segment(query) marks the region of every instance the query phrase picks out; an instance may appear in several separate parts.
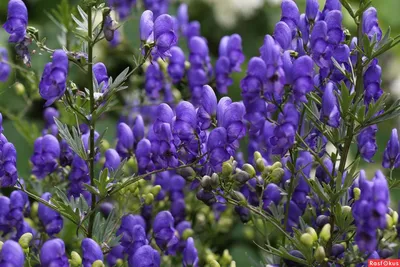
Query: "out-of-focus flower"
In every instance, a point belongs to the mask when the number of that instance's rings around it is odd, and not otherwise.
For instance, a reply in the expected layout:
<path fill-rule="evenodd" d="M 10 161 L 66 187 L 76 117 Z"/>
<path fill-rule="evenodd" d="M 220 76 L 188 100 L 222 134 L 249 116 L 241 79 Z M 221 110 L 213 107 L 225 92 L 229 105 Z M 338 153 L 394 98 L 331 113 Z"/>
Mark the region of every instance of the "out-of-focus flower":
<path fill-rule="evenodd" d="M 0 82 L 6 82 L 11 72 L 11 66 L 7 63 L 8 61 L 8 53 L 6 49 L 1 47 L 0 48 Z"/>

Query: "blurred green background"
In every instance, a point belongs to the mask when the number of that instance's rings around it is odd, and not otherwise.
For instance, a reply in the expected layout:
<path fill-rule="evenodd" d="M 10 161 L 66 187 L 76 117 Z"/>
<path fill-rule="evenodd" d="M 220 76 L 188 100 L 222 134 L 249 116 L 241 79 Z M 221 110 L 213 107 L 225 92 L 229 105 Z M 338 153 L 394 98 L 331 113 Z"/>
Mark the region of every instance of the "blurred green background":
<path fill-rule="evenodd" d="M 217 57 L 219 41 L 225 35 L 237 33 L 242 36 L 244 52 L 247 60 L 254 56 L 258 56 L 265 34 L 272 34 L 275 23 L 280 19 L 280 0 L 192 0 L 186 1 L 189 5 L 190 20 L 198 20 L 201 24 L 201 34 L 207 38 L 213 60 Z M 26 90 L 33 94 L 38 92 L 37 82 L 40 78 L 43 67 L 50 59 L 50 55 L 44 52 L 36 51 L 32 53 L 32 69 L 36 74 L 31 83 L 22 77 L 20 71 L 14 71 L 7 83 L 0 83 L 0 110 L 5 116 L 4 124 L 5 134 L 9 140 L 15 144 L 18 152 L 18 168 L 21 178 L 30 175 L 29 158 L 32 152 L 32 143 L 28 141 L 18 132 L 17 128 L 25 129 L 27 135 L 35 135 L 31 128 L 32 124 L 40 131 L 43 125 L 42 114 L 44 101 L 39 99 L 34 101 L 27 111 L 22 124 L 15 124 L 9 118 L 15 115 L 26 108 L 26 103 L 23 98 L 16 93 L 15 83 L 20 82 L 26 86 Z M 129 20 L 125 21 L 122 28 L 124 41 L 122 51 L 110 49 L 107 43 L 101 43 L 96 50 L 96 61 L 102 61 L 106 64 L 110 75 L 114 77 L 126 67 L 132 64 L 131 58 L 127 51 L 139 48 L 138 28 L 139 10 L 135 10 Z M 35 27 L 39 30 L 42 37 L 47 37 L 47 45 L 52 48 L 61 47 L 56 36 L 61 32 L 46 14 L 58 5 L 61 0 L 25 0 L 29 13 L 29 25 Z M 380 61 L 383 71 L 383 89 L 392 94 L 394 98 L 400 98 L 400 46 L 382 57 Z M 377 8 L 381 28 L 385 32 L 390 25 L 393 36 L 400 34 L 400 17 L 398 13 L 400 6 L 400 0 L 373 0 L 372 4 Z M 399 126 L 399 119 L 395 119 L 379 127 L 377 139 L 379 150 L 375 157 L 375 163 L 362 165 L 371 176 L 376 169 L 381 167 L 381 157 L 392 128 Z M 241 238 L 234 232 L 228 241 L 231 245 L 230 249 L 239 266 L 250 263 L 256 258 L 252 244 L 246 244 L 242 242 L 231 242 Z M 115 134 L 115 124 L 118 119 L 118 113 L 112 113 L 99 122 L 97 130 L 100 132 L 108 127 L 106 138 L 111 142 Z M 246 68 L 244 64 L 242 73 L 234 74 L 235 84 L 229 88 L 229 95 L 236 100 L 240 99 L 239 82 L 245 74 Z M 7 43 L 8 35 L 1 28 L 0 33 L 0 47 L 7 47 L 10 53 L 10 59 L 16 64 L 22 64 L 16 59 L 13 47 Z M 86 80 L 79 72 L 72 70 L 70 78 L 80 86 L 85 86 Z M 0 25 L 6 20 L 6 8 L 8 0 L 1 0 L 0 5 Z M 355 28 L 345 10 L 344 24 L 353 32 Z M 181 1 L 171 1 L 170 14 L 175 14 L 177 7 Z M 400 191 L 393 191 L 393 203 L 397 208 L 397 202 L 400 198 Z M 296 0 L 300 10 L 304 10 L 305 0 Z M 72 4 L 77 5 L 79 0 L 68 0 Z M 394 173 L 395 177 L 399 176 L 399 171 Z M 35 45 L 31 45 L 31 49 L 36 49 Z M 325 1 L 320 1 L 322 6 Z"/>

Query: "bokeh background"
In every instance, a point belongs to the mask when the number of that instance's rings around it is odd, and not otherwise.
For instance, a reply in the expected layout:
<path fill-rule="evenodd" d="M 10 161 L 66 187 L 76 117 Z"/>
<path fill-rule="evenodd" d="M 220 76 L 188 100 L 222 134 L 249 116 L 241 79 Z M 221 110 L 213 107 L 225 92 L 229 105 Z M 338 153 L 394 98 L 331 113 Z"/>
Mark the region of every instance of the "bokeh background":
<path fill-rule="evenodd" d="M 259 55 L 258 49 L 262 44 L 265 35 L 273 32 L 274 25 L 280 18 L 280 0 L 207 0 L 175 1 L 171 0 L 170 13 L 175 14 L 177 6 L 182 2 L 188 2 L 190 20 L 198 20 L 201 24 L 201 34 L 207 38 L 213 62 L 217 58 L 219 41 L 225 35 L 237 33 L 242 36 L 244 53 L 247 61 L 252 57 Z M 50 60 L 50 55 L 44 52 L 36 51 L 32 56 L 32 69 L 36 74 L 28 79 L 22 75 L 20 70 L 14 70 L 7 83 L 0 83 L 0 110 L 3 114 L 5 134 L 11 143 L 15 143 L 18 153 L 18 169 L 21 177 L 26 177 L 30 175 L 29 158 L 33 150 L 32 141 L 39 134 L 43 124 L 42 115 L 44 101 L 38 98 L 28 105 L 21 95 L 17 94 L 16 82 L 22 83 L 31 95 L 37 94 L 38 86 L 37 82 L 41 75 L 44 64 Z M 96 50 L 96 61 L 104 61 L 111 76 L 115 77 L 126 67 L 132 65 L 131 51 L 137 51 L 139 46 L 138 21 L 141 13 L 140 6 L 122 26 L 123 34 L 123 48 L 111 49 L 106 42 L 100 44 Z M 60 29 L 50 18 L 51 10 L 59 4 L 60 0 L 24 0 L 28 8 L 29 14 L 29 25 L 38 28 L 42 37 L 47 37 L 47 46 L 54 48 L 61 47 L 57 37 L 60 33 Z M 258 261 L 257 249 L 251 241 L 244 241 L 242 235 L 246 232 L 241 226 L 218 242 L 224 247 L 229 248 L 238 266 L 244 266 Z M 392 100 L 400 97 L 400 46 L 383 56 L 380 60 L 383 72 L 383 90 L 392 94 Z M 373 0 L 372 4 L 377 8 L 381 28 L 385 32 L 390 25 L 393 36 L 400 34 L 400 17 L 398 13 L 400 6 L 400 0 Z M 377 168 L 381 168 L 381 157 L 392 128 L 399 127 L 400 117 L 380 126 L 377 138 L 379 149 L 374 163 L 363 163 L 362 167 L 371 175 Z M 99 122 L 97 130 L 101 132 L 108 127 L 106 137 L 111 143 L 115 135 L 115 126 L 120 114 L 113 112 Z M 246 64 L 244 64 L 242 73 L 234 73 L 234 85 L 229 88 L 229 95 L 236 100 L 240 100 L 240 80 L 245 76 Z M 11 60 L 16 64 L 21 64 L 16 58 L 12 47 L 7 42 L 8 35 L 0 28 L 0 47 L 7 47 L 9 51 Z M 88 81 L 79 72 L 72 70 L 70 77 L 78 86 L 84 86 Z M 6 16 L 7 0 L 0 0 L 0 24 L 4 23 Z M 344 10 L 344 23 L 352 33 L 355 29 L 350 18 Z M 400 198 L 400 191 L 393 189 L 392 198 L 393 207 L 397 208 L 397 203 Z M 305 0 L 296 0 L 300 10 L 304 10 Z M 68 0 L 69 4 L 78 5 L 80 0 Z M 400 172 L 395 170 L 394 177 L 398 177 Z M 16 121 L 18 114 L 25 115 Z M 36 49 L 35 45 L 31 45 L 31 49 Z M 325 1 L 320 1 L 322 7 Z"/>

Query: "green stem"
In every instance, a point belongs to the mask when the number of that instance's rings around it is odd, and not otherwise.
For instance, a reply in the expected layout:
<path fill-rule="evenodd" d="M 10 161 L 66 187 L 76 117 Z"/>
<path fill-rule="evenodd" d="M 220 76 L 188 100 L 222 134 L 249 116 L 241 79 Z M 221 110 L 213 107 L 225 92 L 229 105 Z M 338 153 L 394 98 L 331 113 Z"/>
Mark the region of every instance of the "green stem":
<path fill-rule="evenodd" d="M 95 103 L 93 81 L 93 47 L 94 43 L 92 41 L 93 34 L 92 15 L 92 6 L 90 5 L 87 12 L 88 18 L 88 35 L 89 39 L 88 44 L 88 69 L 87 73 L 89 82 L 89 86 L 88 87 L 90 95 L 90 115 L 89 126 L 90 130 L 89 143 L 89 168 L 90 182 L 92 186 L 95 186 L 94 179 L 95 179 L 94 174 L 94 169 L 95 147 L 95 120 L 92 116 L 95 110 Z M 90 217 L 89 221 L 88 236 L 91 238 L 93 234 L 93 227 L 95 216 L 95 212 Z M 94 210 L 96 206 L 96 195 L 92 193 L 91 200 L 91 210 Z"/>

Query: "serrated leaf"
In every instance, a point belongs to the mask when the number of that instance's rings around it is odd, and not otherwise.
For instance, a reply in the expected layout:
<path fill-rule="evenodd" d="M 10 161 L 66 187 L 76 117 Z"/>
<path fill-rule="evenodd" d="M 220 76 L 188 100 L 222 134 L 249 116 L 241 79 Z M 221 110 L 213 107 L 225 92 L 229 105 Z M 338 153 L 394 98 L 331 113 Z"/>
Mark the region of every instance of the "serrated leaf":
<path fill-rule="evenodd" d="M 60 135 L 62 139 L 64 139 L 75 153 L 79 155 L 82 159 L 87 160 L 87 154 L 80 136 L 77 129 L 75 127 L 71 127 L 72 129 L 72 135 L 68 127 L 68 126 L 64 124 L 56 118 L 54 118 L 56 124 L 59 131 L 59 135 Z"/>

